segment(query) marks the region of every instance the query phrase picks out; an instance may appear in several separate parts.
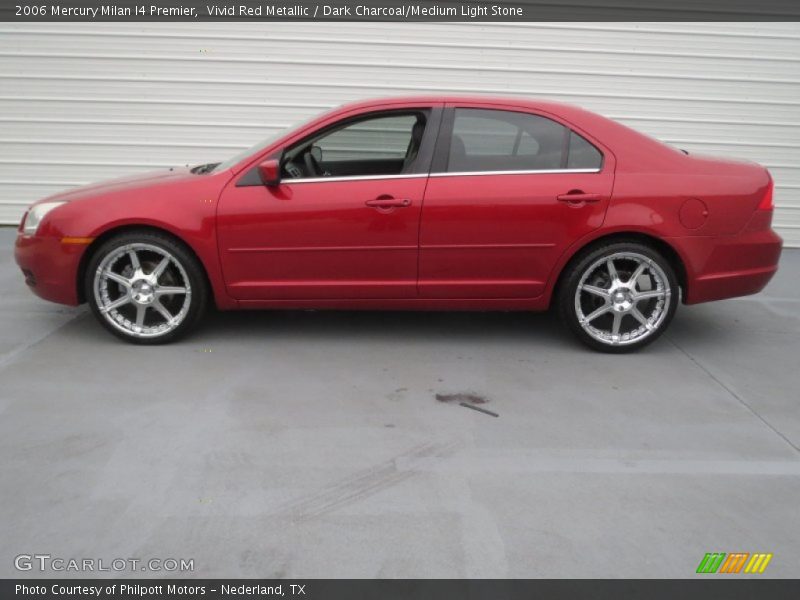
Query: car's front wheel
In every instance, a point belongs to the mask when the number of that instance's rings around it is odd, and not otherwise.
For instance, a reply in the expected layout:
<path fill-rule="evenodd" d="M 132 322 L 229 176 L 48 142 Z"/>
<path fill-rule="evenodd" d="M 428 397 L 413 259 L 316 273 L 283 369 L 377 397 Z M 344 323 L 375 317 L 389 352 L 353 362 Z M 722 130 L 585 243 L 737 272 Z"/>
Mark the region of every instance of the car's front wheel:
<path fill-rule="evenodd" d="M 663 333 L 674 315 L 679 298 L 679 288 L 673 268 L 661 254 L 649 246 L 633 242 L 615 242 L 598 247 L 582 255 L 568 269 L 561 284 L 558 300 L 560 316 L 580 340 L 596 350 L 619 353 L 634 350 L 652 342 Z"/>
<path fill-rule="evenodd" d="M 139 344 L 157 344 L 172 341 L 188 332 L 198 321 L 205 310 L 208 294 L 204 273 L 198 260 L 184 245 L 167 235 L 150 231 L 130 231 L 106 240 L 93 254 L 86 270 L 86 297 L 94 314 L 103 326 L 122 339 Z"/>

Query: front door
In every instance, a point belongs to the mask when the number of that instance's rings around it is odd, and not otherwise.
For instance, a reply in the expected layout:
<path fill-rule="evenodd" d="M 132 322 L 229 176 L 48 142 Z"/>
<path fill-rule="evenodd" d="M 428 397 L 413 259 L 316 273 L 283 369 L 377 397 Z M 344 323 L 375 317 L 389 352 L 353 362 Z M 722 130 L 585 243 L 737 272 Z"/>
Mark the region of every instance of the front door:
<path fill-rule="evenodd" d="M 417 295 L 419 222 L 434 135 L 426 133 L 433 124 L 433 109 L 425 107 L 360 116 L 313 134 L 282 152 L 282 179 L 280 185 L 267 187 L 247 174 L 223 192 L 218 213 L 218 235 L 221 259 L 229 295 L 240 300 L 409 298 Z M 424 144 L 431 145 L 431 152 L 422 152 Z M 427 156 L 428 164 L 419 164 Z"/>
<path fill-rule="evenodd" d="M 420 232 L 420 296 L 430 298 L 533 298 L 543 293 L 553 265 L 570 244 L 602 224 L 613 184 L 613 156 L 600 150 L 581 135 L 551 118 L 526 112 L 482 108 L 478 106 L 453 106 L 446 111 L 432 172 L 426 192 Z"/>

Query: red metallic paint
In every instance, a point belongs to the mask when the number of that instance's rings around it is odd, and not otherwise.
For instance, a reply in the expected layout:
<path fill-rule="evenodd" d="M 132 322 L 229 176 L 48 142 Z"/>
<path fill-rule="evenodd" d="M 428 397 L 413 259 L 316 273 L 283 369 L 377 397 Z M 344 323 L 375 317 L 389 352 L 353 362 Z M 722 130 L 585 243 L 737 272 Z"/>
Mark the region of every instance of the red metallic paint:
<path fill-rule="evenodd" d="M 423 195 L 427 177 L 377 180 L 316 182 L 285 182 L 275 187 L 260 186 L 226 187 L 220 201 L 217 228 L 222 266 L 226 276 L 229 294 L 238 300 L 384 298 L 415 298 L 417 294 L 417 243 Z M 408 206 L 388 209 L 368 206 L 366 202 L 382 197 L 409 200 Z"/>
<path fill-rule="evenodd" d="M 684 302 L 693 303 L 754 293 L 763 288 L 776 270 L 782 241 L 771 229 L 772 210 L 757 210 L 773 184 L 766 169 L 756 164 L 686 155 L 611 120 L 573 106 L 517 99 L 423 97 L 363 102 L 335 110 L 290 133 L 227 170 L 201 175 L 178 169 L 77 188 L 46 199 L 67 202 L 46 215 L 36 235 L 18 235 L 16 261 L 37 280 L 33 291 L 46 299 L 71 305 L 81 302 L 81 273 L 88 253 L 106 236 L 126 227 L 151 227 L 167 231 L 186 243 L 204 265 L 218 308 L 513 309 L 546 309 L 563 267 L 584 247 L 607 236 L 644 235 L 671 249 L 684 276 Z M 606 156 L 600 173 L 572 173 L 414 177 L 320 182 L 285 181 L 276 186 L 236 187 L 236 183 L 254 166 L 311 133 L 346 118 L 381 110 L 468 106 L 532 112 L 560 121 L 596 144 Z M 573 207 L 556 197 L 573 190 L 599 196 L 598 201 Z M 386 198 L 409 201 L 408 206 L 384 208 L 366 205 L 367 201 Z M 92 244 L 61 243 L 64 237 L 95 239 Z"/>
<path fill-rule="evenodd" d="M 532 298 L 541 295 L 546 285 L 551 266 L 571 242 L 594 230 L 602 224 L 613 182 L 613 172 L 596 173 L 504 175 L 466 175 L 462 177 L 431 177 L 426 193 L 419 241 L 419 294 L 426 298 Z M 596 203 L 572 206 L 556 200 L 556 196 L 573 189 L 600 194 L 603 199 Z"/>
<path fill-rule="evenodd" d="M 50 197 L 47 201 L 62 200 L 67 203 L 50 212 L 42 223 L 36 236 L 18 235 L 16 254 L 18 265 L 33 271 L 37 280 L 50 282 L 46 287 L 36 286 L 32 290 L 45 299 L 72 305 L 80 303 L 82 286 L 78 280 L 87 252 L 93 245 L 62 244 L 60 240 L 67 236 L 94 238 L 96 245 L 107 234 L 125 227 L 151 227 L 169 232 L 189 245 L 204 265 L 218 306 L 222 309 L 236 308 L 236 303 L 226 293 L 218 256 L 215 227 L 216 209 L 220 189 L 230 180 L 232 173 L 228 171 L 203 177 L 191 174 L 188 168 L 176 168 L 168 171 L 127 178 L 81 187 Z M 35 240 L 47 240 L 36 245 Z"/>

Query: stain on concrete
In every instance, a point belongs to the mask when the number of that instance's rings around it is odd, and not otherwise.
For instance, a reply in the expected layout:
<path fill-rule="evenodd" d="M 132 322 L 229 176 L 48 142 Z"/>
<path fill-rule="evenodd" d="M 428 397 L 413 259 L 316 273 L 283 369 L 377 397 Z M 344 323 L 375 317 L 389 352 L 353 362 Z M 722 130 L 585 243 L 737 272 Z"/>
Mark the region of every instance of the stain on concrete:
<path fill-rule="evenodd" d="M 479 405 L 487 403 L 488 401 L 484 396 L 470 392 L 461 392 L 457 393 L 445 394 L 437 393 L 435 397 L 437 401 L 445 403 L 466 403 Z"/>
<path fill-rule="evenodd" d="M 384 462 L 356 472 L 345 478 L 332 481 L 328 486 L 292 500 L 277 509 L 277 514 L 289 517 L 289 521 L 294 524 L 313 519 L 358 502 L 383 490 L 398 485 L 419 473 L 417 466 L 430 460 L 444 458 L 453 454 L 459 445 L 454 441 L 443 441 L 420 444 L 403 453 L 394 456 Z"/>
<path fill-rule="evenodd" d="M 398 401 L 403 399 L 405 394 L 409 390 L 405 387 L 401 387 L 396 389 L 392 392 L 386 395 L 387 399 L 394 401 Z"/>

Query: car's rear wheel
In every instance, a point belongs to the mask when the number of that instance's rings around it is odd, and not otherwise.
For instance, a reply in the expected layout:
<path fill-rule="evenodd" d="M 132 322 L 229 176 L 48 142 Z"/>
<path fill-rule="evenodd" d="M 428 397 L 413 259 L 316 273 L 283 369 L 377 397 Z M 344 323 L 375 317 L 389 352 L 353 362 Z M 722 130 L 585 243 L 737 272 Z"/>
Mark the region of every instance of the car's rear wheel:
<path fill-rule="evenodd" d="M 99 322 L 115 335 L 130 342 L 142 344 L 158 344 L 175 340 L 195 326 L 204 313 L 208 296 L 207 285 L 202 267 L 197 259 L 184 245 L 165 234 L 147 231 L 130 231 L 114 237 L 104 242 L 91 257 L 86 273 L 86 298 Z"/>
<path fill-rule="evenodd" d="M 616 353 L 632 351 L 651 343 L 663 333 L 673 317 L 679 300 L 679 288 L 673 267 L 661 254 L 649 246 L 633 242 L 617 242 L 600 246 L 582 255 L 568 268 L 561 285 L 558 299 L 559 311 L 562 318 L 581 341 L 595 350 Z"/>

